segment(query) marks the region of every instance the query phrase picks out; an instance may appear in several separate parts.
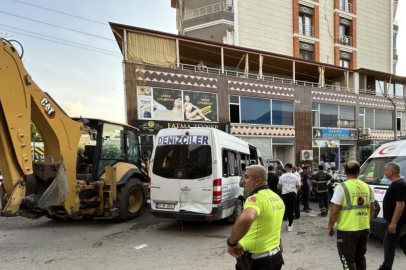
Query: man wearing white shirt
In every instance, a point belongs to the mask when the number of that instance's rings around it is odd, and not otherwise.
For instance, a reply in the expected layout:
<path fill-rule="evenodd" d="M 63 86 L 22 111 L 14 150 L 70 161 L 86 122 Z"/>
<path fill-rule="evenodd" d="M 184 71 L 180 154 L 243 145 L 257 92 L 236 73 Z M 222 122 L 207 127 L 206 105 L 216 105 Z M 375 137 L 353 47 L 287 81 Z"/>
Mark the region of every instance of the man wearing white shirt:
<path fill-rule="evenodd" d="M 293 214 L 297 192 L 300 188 L 300 178 L 292 173 L 293 164 L 287 163 L 285 167 L 286 173 L 280 176 L 278 185 L 282 192 L 282 198 L 284 202 L 286 208 L 285 213 L 288 219 L 287 229 L 290 233 L 293 228 Z"/>

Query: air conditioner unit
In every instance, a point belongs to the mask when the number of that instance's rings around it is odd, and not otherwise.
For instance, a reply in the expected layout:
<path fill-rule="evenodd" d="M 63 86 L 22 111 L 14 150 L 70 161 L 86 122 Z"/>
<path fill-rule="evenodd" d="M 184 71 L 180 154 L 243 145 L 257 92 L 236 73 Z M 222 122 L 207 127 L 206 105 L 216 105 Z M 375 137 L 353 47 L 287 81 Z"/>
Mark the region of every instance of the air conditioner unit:
<path fill-rule="evenodd" d="M 345 44 L 348 44 L 349 42 L 349 38 L 345 36 L 341 36 L 340 39 L 341 42 Z"/>
<path fill-rule="evenodd" d="M 302 161 L 307 160 L 313 160 L 313 150 L 301 150 L 301 152 L 300 156 Z"/>
<path fill-rule="evenodd" d="M 365 128 L 363 134 L 366 135 L 371 135 L 371 128 Z"/>

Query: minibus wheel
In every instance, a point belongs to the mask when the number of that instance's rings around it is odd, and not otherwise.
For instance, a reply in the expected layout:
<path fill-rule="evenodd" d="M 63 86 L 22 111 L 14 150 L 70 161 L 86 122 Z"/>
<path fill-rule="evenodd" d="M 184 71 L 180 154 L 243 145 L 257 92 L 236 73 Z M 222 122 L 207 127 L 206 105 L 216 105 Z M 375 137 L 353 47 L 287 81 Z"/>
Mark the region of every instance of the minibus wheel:
<path fill-rule="evenodd" d="M 233 223 L 237 220 L 238 216 L 242 213 L 243 209 L 243 201 L 241 199 L 237 199 L 236 201 L 234 210 L 232 215 L 227 218 L 228 222 Z"/>

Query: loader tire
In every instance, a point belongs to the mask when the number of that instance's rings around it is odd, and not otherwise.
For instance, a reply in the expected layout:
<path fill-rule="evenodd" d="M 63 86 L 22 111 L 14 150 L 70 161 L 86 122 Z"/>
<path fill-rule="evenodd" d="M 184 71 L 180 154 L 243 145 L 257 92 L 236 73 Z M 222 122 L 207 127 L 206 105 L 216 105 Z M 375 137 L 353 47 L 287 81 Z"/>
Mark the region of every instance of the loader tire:
<path fill-rule="evenodd" d="M 116 218 L 121 221 L 125 221 L 133 219 L 140 215 L 145 204 L 146 199 L 146 195 L 145 190 L 142 183 L 139 179 L 135 178 L 130 178 L 125 184 L 117 188 L 116 203 L 115 203 L 117 210 L 118 208 L 119 216 Z"/>

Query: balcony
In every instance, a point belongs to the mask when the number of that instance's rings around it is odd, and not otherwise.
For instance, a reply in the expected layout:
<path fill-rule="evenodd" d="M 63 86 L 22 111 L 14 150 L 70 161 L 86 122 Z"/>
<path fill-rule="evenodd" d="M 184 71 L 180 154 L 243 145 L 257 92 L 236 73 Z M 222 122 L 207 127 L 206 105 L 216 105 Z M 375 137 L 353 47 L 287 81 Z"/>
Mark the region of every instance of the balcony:
<path fill-rule="evenodd" d="M 339 3 L 339 10 L 349 13 L 353 13 L 352 4 L 347 0 L 340 0 Z"/>
<path fill-rule="evenodd" d="M 352 37 L 344 35 L 341 35 L 339 38 L 339 44 L 348 46 L 352 47 Z"/>
<path fill-rule="evenodd" d="M 314 27 L 310 25 L 307 25 L 299 24 L 299 34 L 302 35 L 310 37 L 314 37 Z"/>
<path fill-rule="evenodd" d="M 203 7 L 184 12 L 184 21 L 190 20 L 196 18 L 222 12 L 233 13 L 233 6 L 223 2 L 219 3 L 218 3 Z"/>

